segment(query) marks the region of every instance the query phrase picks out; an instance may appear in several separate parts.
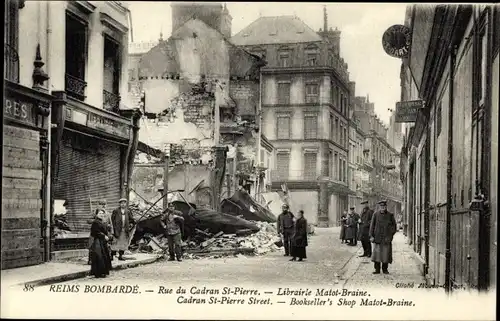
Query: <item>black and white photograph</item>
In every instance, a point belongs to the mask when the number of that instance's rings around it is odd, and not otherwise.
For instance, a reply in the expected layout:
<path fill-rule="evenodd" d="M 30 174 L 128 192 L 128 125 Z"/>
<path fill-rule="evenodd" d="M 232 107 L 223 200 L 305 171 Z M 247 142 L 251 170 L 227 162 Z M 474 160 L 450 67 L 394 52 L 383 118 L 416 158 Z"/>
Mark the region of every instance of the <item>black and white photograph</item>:
<path fill-rule="evenodd" d="M 2 153 L 1 265 L 1 318 L 65 319 L 388 320 L 496 320 L 499 71 L 500 43 L 500 4 L 432 3 L 79 1 L 5 0 Z"/>

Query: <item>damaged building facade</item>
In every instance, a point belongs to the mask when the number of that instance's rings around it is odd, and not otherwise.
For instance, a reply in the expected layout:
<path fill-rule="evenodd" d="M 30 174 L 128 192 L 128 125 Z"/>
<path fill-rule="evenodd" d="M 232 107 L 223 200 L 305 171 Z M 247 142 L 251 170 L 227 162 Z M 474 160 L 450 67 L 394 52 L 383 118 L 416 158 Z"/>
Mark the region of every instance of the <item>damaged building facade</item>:
<path fill-rule="evenodd" d="M 499 5 L 451 5 L 429 6 L 412 5 L 408 7 L 404 24 L 413 30 L 410 55 L 403 60 L 401 76 L 402 101 L 422 100 L 426 103 L 418 113 L 415 122 L 405 124 L 405 137 L 402 152 L 402 176 L 405 187 L 405 211 L 404 220 L 408 227 L 407 236 L 421 262 L 422 273 L 426 276 L 429 283 L 444 286 L 449 291 L 457 287 L 483 290 L 496 288 L 497 236 L 497 213 L 498 139 L 500 15 Z"/>
<path fill-rule="evenodd" d="M 324 28 L 318 32 L 314 31 L 296 16 L 261 17 L 232 37 L 232 42 L 252 53 L 263 57 L 269 63 L 262 70 L 262 115 L 263 133 L 274 146 L 276 155 L 271 177 L 273 191 L 280 191 L 282 187 L 288 188 L 292 211 L 304 210 L 308 221 L 319 226 L 338 226 L 341 213 L 348 208 L 348 196 L 350 192 L 348 185 L 349 124 L 348 120 L 351 98 L 354 93 L 354 83 L 349 81 L 348 66 L 340 56 L 340 31 L 328 29 L 326 9 L 324 15 Z"/>
<path fill-rule="evenodd" d="M 260 136 L 258 116 L 259 102 L 259 71 L 264 62 L 259 58 L 232 44 L 229 40 L 231 29 L 231 17 L 226 7 L 218 3 L 172 3 L 172 35 L 164 40 L 160 37 L 158 44 L 137 58 L 137 77 L 129 80 L 129 93 L 137 103 L 143 98 L 145 116 L 141 125 L 140 140 L 150 146 L 165 151 L 168 147 L 170 167 L 168 175 L 168 190 L 184 190 L 183 194 L 187 200 L 196 204 L 214 208 L 218 206 L 216 199 L 228 197 L 239 187 L 246 188 L 255 195 L 258 182 L 265 187 L 265 175 L 256 175 L 258 169 L 265 173 L 266 167 L 258 165 L 260 160 L 272 159 L 273 147 L 266 138 Z M 147 184 L 162 185 L 158 180 L 161 169 L 151 168 Z M 140 174 L 133 181 L 133 186 L 140 189 L 142 184 Z M 137 162 L 146 163 L 146 159 L 137 158 Z"/>

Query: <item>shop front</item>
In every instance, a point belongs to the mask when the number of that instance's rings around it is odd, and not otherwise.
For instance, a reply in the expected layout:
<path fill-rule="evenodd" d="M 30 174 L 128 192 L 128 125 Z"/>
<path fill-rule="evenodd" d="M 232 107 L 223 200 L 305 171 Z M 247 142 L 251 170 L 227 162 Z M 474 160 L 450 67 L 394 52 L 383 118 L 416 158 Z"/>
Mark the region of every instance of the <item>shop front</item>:
<path fill-rule="evenodd" d="M 105 201 L 108 213 L 118 206 L 118 200 L 122 197 L 127 198 L 128 192 L 127 183 L 130 179 L 129 175 L 130 159 L 134 159 L 137 142 L 137 132 L 133 117 L 129 118 L 87 105 L 81 102 L 68 98 L 62 93 L 57 93 L 56 106 L 57 112 L 52 119 L 58 126 L 53 132 L 54 141 L 53 156 L 53 200 L 65 203 L 66 217 L 70 232 L 56 237 L 54 251 L 85 248 L 90 229 L 89 221 L 93 216 L 96 202 Z"/>
<path fill-rule="evenodd" d="M 47 236 L 45 230 L 48 220 L 45 216 L 47 212 L 45 199 L 47 171 L 47 124 L 52 97 L 45 93 L 6 80 L 5 84 L 3 112 L 4 113 L 2 186 L 1 239 L 2 243 L 1 252 L 1 268 L 5 269 L 39 264 L 48 259 L 45 251 L 47 242 L 43 242 Z"/>

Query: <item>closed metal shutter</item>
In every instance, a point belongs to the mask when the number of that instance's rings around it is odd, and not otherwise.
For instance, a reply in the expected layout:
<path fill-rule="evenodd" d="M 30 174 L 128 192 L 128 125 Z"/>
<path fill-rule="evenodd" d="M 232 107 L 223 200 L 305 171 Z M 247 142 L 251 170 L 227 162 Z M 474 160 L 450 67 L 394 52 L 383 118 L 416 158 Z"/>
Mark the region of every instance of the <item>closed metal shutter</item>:
<path fill-rule="evenodd" d="M 73 233 L 86 233 L 90 231 L 90 225 L 87 221 L 93 217 L 90 205 L 90 199 L 97 199 L 106 200 L 108 212 L 118 206 L 118 201 L 121 195 L 121 164 L 122 146 L 65 130 L 61 150 L 59 169 L 54 185 L 55 191 L 55 199 L 67 200 L 67 220 Z"/>

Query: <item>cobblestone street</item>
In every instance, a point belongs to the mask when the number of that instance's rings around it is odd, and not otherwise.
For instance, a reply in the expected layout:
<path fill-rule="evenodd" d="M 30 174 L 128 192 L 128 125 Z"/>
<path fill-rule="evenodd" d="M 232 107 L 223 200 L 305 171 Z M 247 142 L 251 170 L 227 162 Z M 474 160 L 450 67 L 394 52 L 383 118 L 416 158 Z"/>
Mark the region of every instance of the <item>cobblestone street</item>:
<path fill-rule="evenodd" d="M 339 243 L 339 228 L 316 228 L 316 235 L 310 237 L 310 244 L 308 248 L 308 259 L 304 262 L 289 262 L 282 252 L 274 252 L 266 255 L 253 257 L 247 256 L 213 259 L 208 258 L 198 259 L 187 259 L 182 262 L 169 262 L 162 260 L 155 263 L 121 271 L 112 271 L 111 276 L 105 279 L 96 279 L 89 277 L 75 281 L 66 282 L 71 284 L 91 282 L 99 284 L 120 283 L 124 282 L 157 285 L 159 280 L 173 284 L 223 283 L 232 284 L 250 284 L 261 286 L 272 284 L 277 284 L 289 286 L 300 286 L 307 285 L 326 286 L 343 285 L 350 288 L 359 286 L 384 285 L 394 286 L 395 282 L 418 282 L 422 280 L 414 261 L 404 242 L 404 237 L 401 232 L 396 234 L 394 245 L 394 264 L 390 266 L 391 275 L 380 275 L 375 278 L 372 274 L 372 264 L 369 258 L 359 258 L 360 246 L 352 247 Z"/>

